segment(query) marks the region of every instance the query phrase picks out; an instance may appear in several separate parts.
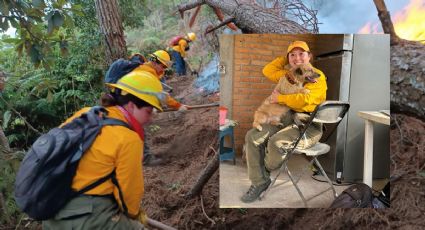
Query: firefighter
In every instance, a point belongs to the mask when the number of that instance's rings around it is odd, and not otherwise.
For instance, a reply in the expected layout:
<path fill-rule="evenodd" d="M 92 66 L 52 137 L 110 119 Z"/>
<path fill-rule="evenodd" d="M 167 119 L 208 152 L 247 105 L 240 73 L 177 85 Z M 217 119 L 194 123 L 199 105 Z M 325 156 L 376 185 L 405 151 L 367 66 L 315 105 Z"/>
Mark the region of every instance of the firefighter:
<path fill-rule="evenodd" d="M 132 71 L 143 71 L 151 73 L 159 79 L 163 79 L 164 73 L 167 68 L 171 67 L 171 62 L 169 54 L 163 50 L 158 50 L 153 53 L 148 55 L 148 61 L 137 67 Z M 163 163 L 163 160 L 150 153 L 150 148 L 145 141 L 144 149 L 144 153 L 143 164 L 146 166 L 153 166 L 158 165 Z M 186 111 L 188 108 L 188 106 L 180 103 L 172 97 L 168 95 L 166 99 L 166 103 L 165 104 L 169 107 L 179 111 Z"/>
<path fill-rule="evenodd" d="M 171 47 L 171 55 L 173 59 L 174 63 L 173 65 L 175 69 L 178 76 L 181 76 L 186 75 L 186 65 L 185 61 L 186 53 L 189 49 L 189 44 L 194 41 L 196 40 L 196 34 L 192 32 L 191 32 L 186 35 L 187 36 L 181 37 L 175 37 L 171 43 L 170 45 Z"/>
<path fill-rule="evenodd" d="M 165 94 L 157 77 L 149 73 L 140 71 L 134 71 L 120 78 L 115 84 L 105 84 L 112 89 L 112 93 L 108 95 L 103 95 L 103 100 L 109 103 L 101 105 L 106 107 L 109 117 L 121 120 L 127 123 L 132 129 L 120 126 L 106 126 L 102 128 L 101 132 L 79 162 L 75 176 L 72 182 L 72 188 L 77 192 L 89 184 L 106 176 L 115 170 L 115 178 L 117 183 L 113 183 L 111 179 L 72 199 L 52 218 L 43 222 L 43 229 L 143 229 L 147 219 L 146 215 L 140 206 L 144 191 L 144 182 L 142 166 L 142 156 L 144 136 L 142 126 L 151 121 L 154 108 L 162 110 L 161 102 Z M 66 124 L 91 108 L 83 108 L 65 122 Z"/>

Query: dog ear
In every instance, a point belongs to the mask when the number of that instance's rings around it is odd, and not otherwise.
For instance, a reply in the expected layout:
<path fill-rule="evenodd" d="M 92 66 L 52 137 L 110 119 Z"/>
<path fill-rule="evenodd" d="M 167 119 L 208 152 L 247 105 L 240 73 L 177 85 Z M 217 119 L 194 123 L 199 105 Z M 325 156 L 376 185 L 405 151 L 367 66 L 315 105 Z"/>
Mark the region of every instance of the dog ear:
<path fill-rule="evenodd" d="M 287 75 L 286 73 L 286 77 L 289 83 L 291 84 L 295 84 L 296 82 L 295 83 L 295 78 L 291 72 L 290 71 Z"/>

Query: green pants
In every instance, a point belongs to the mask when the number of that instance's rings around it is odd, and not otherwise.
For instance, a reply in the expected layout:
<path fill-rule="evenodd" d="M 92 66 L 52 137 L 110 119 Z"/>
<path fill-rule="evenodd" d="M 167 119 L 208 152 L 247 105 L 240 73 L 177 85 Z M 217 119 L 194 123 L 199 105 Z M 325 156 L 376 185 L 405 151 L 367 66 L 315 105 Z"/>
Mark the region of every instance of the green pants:
<path fill-rule="evenodd" d="M 291 144 L 299 137 L 299 132 L 298 128 L 292 126 L 290 122 L 284 123 L 283 130 L 282 126 L 262 125 L 262 131 L 259 131 L 255 128 L 248 131 L 245 137 L 246 153 L 246 158 L 247 162 L 249 179 L 253 185 L 259 185 L 264 183 L 269 179 L 271 171 L 280 167 L 286 156 L 286 151 L 291 149 Z M 306 132 L 305 138 L 302 138 L 297 148 L 308 148 L 318 142 L 322 135 L 322 125 L 319 123 L 312 123 Z"/>
<path fill-rule="evenodd" d="M 138 221 L 132 219 L 123 214 L 119 209 L 118 206 L 113 198 L 96 196 L 88 196 L 84 195 L 72 199 L 62 210 L 57 213 L 55 217 L 46 221 L 43 221 L 42 225 L 43 229 L 55 229 L 68 230 L 96 229 L 144 229 L 144 226 Z"/>

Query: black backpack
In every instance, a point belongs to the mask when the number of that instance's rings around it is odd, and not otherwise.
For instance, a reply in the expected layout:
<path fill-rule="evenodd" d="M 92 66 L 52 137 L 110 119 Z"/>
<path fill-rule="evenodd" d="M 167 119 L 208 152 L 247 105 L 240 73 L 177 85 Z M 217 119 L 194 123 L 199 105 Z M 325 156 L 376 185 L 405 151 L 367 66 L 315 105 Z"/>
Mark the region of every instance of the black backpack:
<path fill-rule="evenodd" d="M 71 199 L 90 190 L 111 178 L 114 183 L 118 186 L 115 177 L 115 170 L 110 174 L 91 184 L 79 191 L 75 191 L 71 188 L 73 179 L 80 159 L 85 152 L 92 144 L 104 125 L 119 125 L 129 128 L 128 124 L 123 121 L 106 117 L 108 111 L 104 108 L 99 106 L 95 106 L 85 113 L 60 128 L 54 128 L 47 133 L 39 137 L 34 143 L 23 159 L 16 177 L 15 186 L 15 199 L 19 208 L 26 213 L 32 218 L 38 220 L 44 220 L 52 218 Z M 126 209 L 125 205 L 122 206 Z"/>
<path fill-rule="evenodd" d="M 331 208 L 373 208 L 372 201 L 374 197 L 372 191 L 372 190 L 368 185 L 361 183 L 359 183 L 351 186 L 343 191 L 342 194 L 337 197 L 333 202 L 330 207 Z"/>
<path fill-rule="evenodd" d="M 128 60 L 124 60 L 126 59 L 121 58 L 113 62 L 110 66 L 106 73 L 104 81 L 106 83 L 116 83 L 120 78 L 129 73 L 139 66 L 145 62 L 144 58 L 139 58 L 136 56 Z"/>

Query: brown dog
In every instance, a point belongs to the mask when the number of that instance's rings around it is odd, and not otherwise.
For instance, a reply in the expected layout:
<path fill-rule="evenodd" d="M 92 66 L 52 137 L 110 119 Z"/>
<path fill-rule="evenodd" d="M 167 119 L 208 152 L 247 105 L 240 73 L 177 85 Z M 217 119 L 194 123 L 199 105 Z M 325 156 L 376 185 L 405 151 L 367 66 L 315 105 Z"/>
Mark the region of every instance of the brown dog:
<path fill-rule="evenodd" d="M 288 94 L 295 94 L 300 93 L 305 94 L 309 93 L 309 90 L 303 87 L 305 83 L 311 83 L 316 82 L 316 78 L 320 76 L 318 73 L 314 72 L 313 68 L 309 65 L 304 64 L 291 68 L 288 65 L 284 67 L 290 71 L 285 76 L 280 78 L 280 79 L 274 90 L 278 91 L 281 94 L 287 95 Z M 262 129 L 261 124 L 266 124 L 279 125 L 282 116 L 286 114 L 290 109 L 288 106 L 275 103 L 270 103 L 271 97 L 272 96 L 268 96 L 265 100 L 260 106 L 254 114 L 254 118 L 253 127 L 258 129 L 260 132 Z"/>

